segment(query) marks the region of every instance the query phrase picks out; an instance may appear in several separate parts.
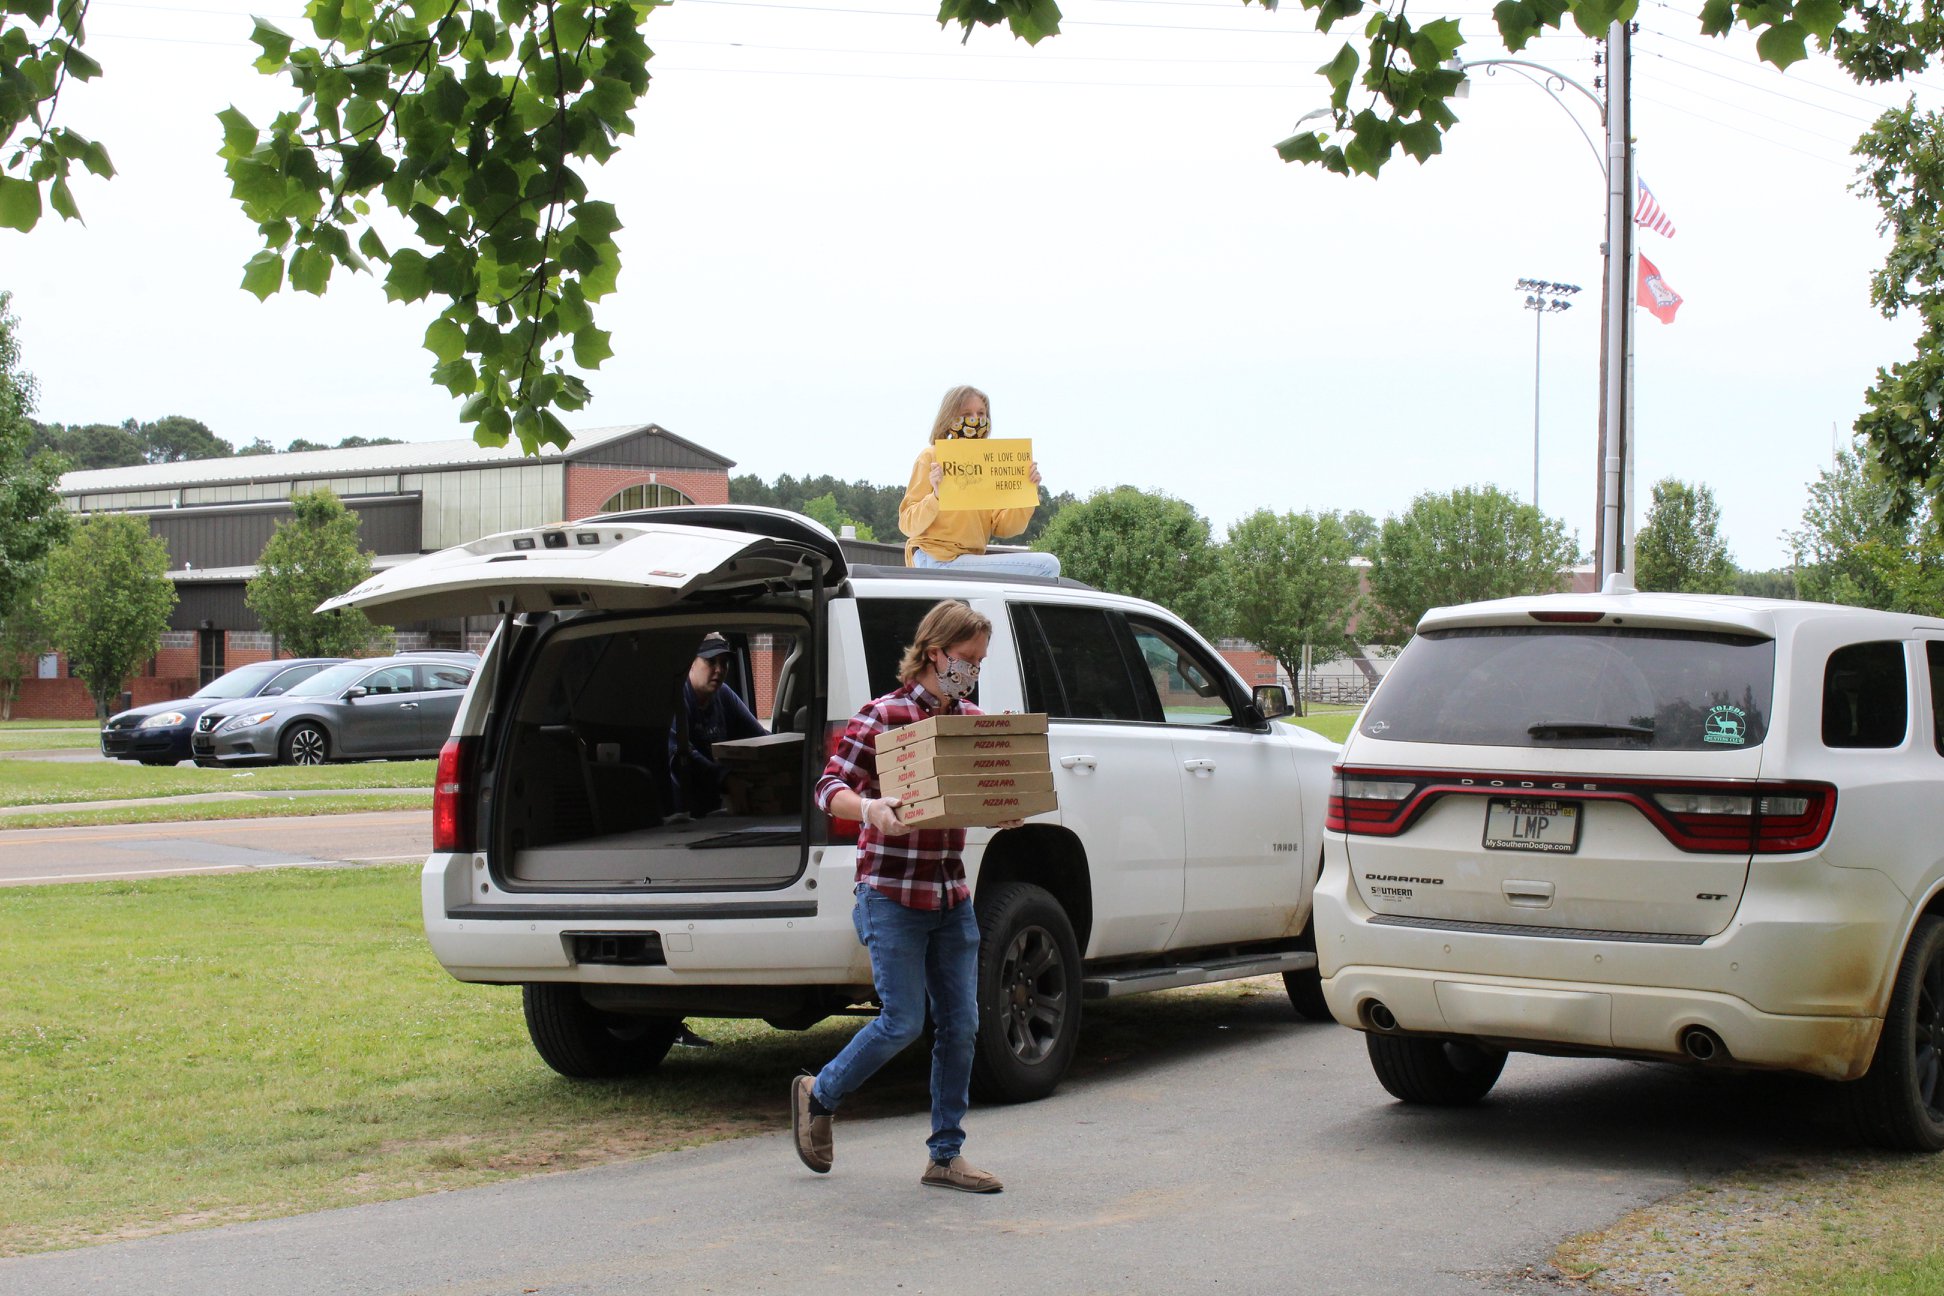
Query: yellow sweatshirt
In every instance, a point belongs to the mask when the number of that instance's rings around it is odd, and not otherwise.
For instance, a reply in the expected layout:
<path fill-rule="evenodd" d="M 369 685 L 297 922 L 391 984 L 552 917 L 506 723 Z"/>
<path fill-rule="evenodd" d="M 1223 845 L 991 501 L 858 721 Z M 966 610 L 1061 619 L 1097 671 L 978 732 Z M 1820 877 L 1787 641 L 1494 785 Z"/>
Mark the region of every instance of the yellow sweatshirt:
<path fill-rule="evenodd" d="M 911 565 L 914 548 L 922 548 L 933 558 L 945 563 L 968 554 L 984 554 L 989 539 L 1015 536 L 1027 529 L 1035 508 L 1030 506 L 999 510 L 942 510 L 931 486 L 930 475 L 935 460 L 929 445 L 918 457 L 899 513 L 899 528 L 906 534 L 905 563 Z"/>

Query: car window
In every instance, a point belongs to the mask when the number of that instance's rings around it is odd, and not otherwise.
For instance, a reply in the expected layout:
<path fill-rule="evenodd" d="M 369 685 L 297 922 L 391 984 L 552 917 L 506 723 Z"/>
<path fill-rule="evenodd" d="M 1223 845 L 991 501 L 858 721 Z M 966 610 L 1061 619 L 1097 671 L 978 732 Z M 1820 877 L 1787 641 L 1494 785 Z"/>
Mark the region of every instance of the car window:
<path fill-rule="evenodd" d="M 372 672 L 360 682 L 369 695 L 389 695 L 416 691 L 414 681 L 414 668 L 409 665 L 399 665 Z"/>
<path fill-rule="evenodd" d="M 1402 651 L 1359 721 L 1359 733 L 1389 741 L 1531 747 L 1705 752 L 1739 750 L 1763 742 L 1771 712 L 1775 653 L 1772 639 L 1703 632 L 1596 626 L 1543 625 L 1452 629 L 1419 633 Z"/>
<path fill-rule="evenodd" d="M 1888 748 L 1902 745 L 1908 728 L 1907 682 L 1903 644 L 1897 640 L 1850 645 L 1832 653 L 1826 666 L 1823 695 L 1822 735 L 1824 746 L 1835 748 Z"/>
<path fill-rule="evenodd" d="M 352 661 L 328 667 L 310 678 L 302 681 L 287 691 L 286 697 L 321 697 L 336 696 L 359 682 L 367 668 L 362 662 Z"/>
<path fill-rule="evenodd" d="M 1944 642 L 1928 641 L 1926 645 L 1927 661 L 1933 713 L 1933 727 L 1934 743 L 1938 752 L 1944 756 Z"/>
<path fill-rule="evenodd" d="M 261 696 L 275 696 L 287 693 L 295 686 L 317 674 L 323 667 L 319 664 L 309 664 L 291 668 L 278 674 L 261 691 Z"/>
<path fill-rule="evenodd" d="M 1155 704 L 1166 723 L 1204 726 L 1231 722 L 1234 718 L 1219 670 L 1172 631 L 1156 624 L 1130 618 L 1129 625 L 1141 664 L 1156 694 Z"/>
<path fill-rule="evenodd" d="M 883 696 L 899 687 L 898 670 L 904 650 L 913 640 L 919 623 L 938 601 L 927 599 L 860 599 L 858 609 L 869 686 L 873 697 Z M 976 688 L 968 700 L 977 705 L 978 694 Z"/>
<path fill-rule="evenodd" d="M 264 679 L 276 669 L 272 663 L 259 663 L 241 667 L 219 676 L 195 692 L 192 697 L 207 700 L 239 699 L 255 696 Z"/>
<path fill-rule="evenodd" d="M 1144 707 L 1142 693 L 1128 667 L 1122 641 L 1123 631 L 1105 609 L 1045 604 L 1014 606 L 1012 618 L 1020 649 L 1028 709 L 1063 718 L 1133 721 L 1158 718 L 1158 705 L 1150 700 Z"/>
<path fill-rule="evenodd" d="M 422 690 L 435 691 L 462 690 L 468 685 L 472 672 L 469 668 L 446 664 L 433 664 L 419 666 L 420 682 L 419 686 Z"/>

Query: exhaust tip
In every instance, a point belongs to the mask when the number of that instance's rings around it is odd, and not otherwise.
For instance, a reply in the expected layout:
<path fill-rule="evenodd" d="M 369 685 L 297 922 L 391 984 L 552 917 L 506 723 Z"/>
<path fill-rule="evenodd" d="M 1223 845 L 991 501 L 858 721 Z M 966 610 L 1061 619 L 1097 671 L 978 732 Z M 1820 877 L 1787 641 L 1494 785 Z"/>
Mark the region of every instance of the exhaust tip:
<path fill-rule="evenodd" d="M 1680 1037 L 1681 1048 L 1691 1058 L 1703 1064 L 1727 1060 L 1728 1052 L 1724 1043 L 1716 1032 L 1706 1027 L 1694 1026 L 1683 1031 Z"/>
<path fill-rule="evenodd" d="M 1364 1017 L 1371 1027 L 1383 1032 L 1390 1032 L 1396 1030 L 1398 1024 L 1392 1012 L 1382 1002 L 1372 1000 L 1365 1006 Z"/>

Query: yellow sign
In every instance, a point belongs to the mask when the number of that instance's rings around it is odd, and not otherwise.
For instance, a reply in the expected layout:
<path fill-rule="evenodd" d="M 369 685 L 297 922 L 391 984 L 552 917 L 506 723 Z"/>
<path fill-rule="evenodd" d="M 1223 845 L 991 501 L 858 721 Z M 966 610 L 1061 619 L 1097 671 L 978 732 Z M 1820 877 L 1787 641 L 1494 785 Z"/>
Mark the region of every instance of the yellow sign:
<path fill-rule="evenodd" d="M 934 458 L 944 468 L 938 492 L 942 510 L 1001 509 L 1036 506 L 1040 499 L 1030 475 L 1033 460 L 1031 439 L 961 439 L 937 441 L 933 446 Z"/>

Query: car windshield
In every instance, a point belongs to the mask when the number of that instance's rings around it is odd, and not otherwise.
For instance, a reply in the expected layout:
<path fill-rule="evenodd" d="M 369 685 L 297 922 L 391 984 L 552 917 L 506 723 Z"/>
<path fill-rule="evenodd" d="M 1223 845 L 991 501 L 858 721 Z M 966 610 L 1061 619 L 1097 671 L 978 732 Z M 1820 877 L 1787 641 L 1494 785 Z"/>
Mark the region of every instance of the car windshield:
<path fill-rule="evenodd" d="M 292 687 L 284 696 L 289 697 L 319 697 L 339 694 L 358 682 L 371 668 L 370 662 L 347 662 L 326 669 Z"/>
<path fill-rule="evenodd" d="M 287 667 L 288 662 L 264 662 L 244 666 L 220 676 L 194 693 L 192 697 L 208 700 L 235 699 L 251 697 L 272 677 Z"/>
<path fill-rule="evenodd" d="M 1361 734 L 1389 741 L 1529 747 L 1659 751 L 1731 751 L 1761 744 L 1771 712 L 1774 641 L 1754 637 L 1675 630 L 1564 626 L 1521 626 L 1430 631 L 1416 636 L 1403 651 L 1357 724 Z"/>

